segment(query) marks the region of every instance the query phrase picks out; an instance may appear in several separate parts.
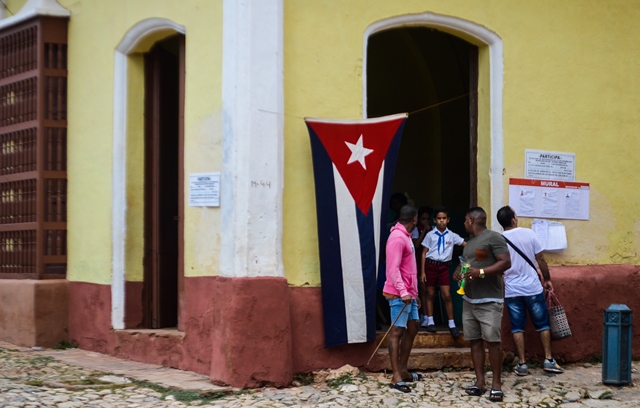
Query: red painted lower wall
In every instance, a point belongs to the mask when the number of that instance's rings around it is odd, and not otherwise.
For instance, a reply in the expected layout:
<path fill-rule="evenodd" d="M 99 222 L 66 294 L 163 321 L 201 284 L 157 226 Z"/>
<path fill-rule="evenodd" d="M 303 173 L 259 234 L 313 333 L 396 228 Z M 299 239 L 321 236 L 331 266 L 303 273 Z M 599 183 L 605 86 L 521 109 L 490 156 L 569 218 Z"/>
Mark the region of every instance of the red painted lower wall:
<path fill-rule="evenodd" d="M 354 366 L 364 366 L 375 347 L 375 343 L 348 345 L 327 349 L 324 345 L 320 288 L 289 287 L 284 278 L 243 278 L 199 277 L 185 279 L 184 332 L 145 331 L 137 330 L 111 331 L 111 286 L 69 281 L 69 338 L 78 342 L 80 347 L 138 361 L 164 365 L 209 375 L 214 382 L 240 387 L 250 387 L 268 384 L 279 386 L 288 384 L 295 373 L 309 372 L 321 368 L 334 368 L 348 363 Z M 635 288 L 640 287 L 640 267 L 631 265 L 608 265 L 604 266 L 567 266 L 550 268 L 557 296 L 566 310 L 574 337 L 552 343 L 554 354 L 560 361 L 575 362 L 602 353 L 603 311 L 612 303 L 624 303 L 633 311 L 640 310 L 640 297 L 635 296 Z M 530 326 L 525 336 L 527 353 L 540 359 L 542 351 L 538 336 Z M 503 349 L 514 350 L 506 315 L 503 321 Z M 640 337 L 635 336 L 633 342 L 633 358 L 640 358 Z"/>
<path fill-rule="evenodd" d="M 588 359 L 595 354 L 602 355 L 603 333 L 603 311 L 612 304 L 626 304 L 635 313 L 640 313 L 640 298 L 636 293 L 640 283 L 640 267 L 635 265 L 598 265 L 596 266 L 572 266 L 552 267 L 550 272 L 555 293 L 565 310 L 572 332 L 572 337 L 552 342 L 552 351 L 561 361 L 572 362 Z M 529 357 L 544 358 L 539 336 L 529 322 L 525 332 L 525 350 Z M 506 311 L 503 317 L 503 348 L 510 351 L 514 350 L 508 318 Z M 640 336 L 634 336 L 632 347 L 633 358 L 640 358 Z M 639 316 L 634 319 L 633 331 L 637 332 Z"/>
<path fill-rule="evenodd" d="M 310 288 L 292 287 L 290 290 L 291 302 L 293 369 L 294 373 L 304 373 L 323 368 L 336 368 L 346 364 L 354 366 L 364 366 L 377 345 L 373 342 L 362 344 L 353 344 L 330 348 L 324 348 L 324 332 L 321 295 L 321 288 Z"/>

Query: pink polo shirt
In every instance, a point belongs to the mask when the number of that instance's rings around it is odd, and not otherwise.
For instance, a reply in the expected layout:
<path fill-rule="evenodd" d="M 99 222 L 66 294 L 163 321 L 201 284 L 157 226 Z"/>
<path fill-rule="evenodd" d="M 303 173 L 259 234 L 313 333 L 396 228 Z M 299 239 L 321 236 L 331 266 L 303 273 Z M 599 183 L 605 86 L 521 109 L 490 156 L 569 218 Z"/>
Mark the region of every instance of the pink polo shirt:
<path fill-rule="evenodd" d="M 406 229 L 401 223 L 397 223 L 391 230 L 386 246 L 386 279 L 383 292 L 400 297 L 410 295 L 416 299 L 418 294 L 417 279 L 417 267 L 415 255 L 415 249 L 412 242 L 410 233 Z"/>

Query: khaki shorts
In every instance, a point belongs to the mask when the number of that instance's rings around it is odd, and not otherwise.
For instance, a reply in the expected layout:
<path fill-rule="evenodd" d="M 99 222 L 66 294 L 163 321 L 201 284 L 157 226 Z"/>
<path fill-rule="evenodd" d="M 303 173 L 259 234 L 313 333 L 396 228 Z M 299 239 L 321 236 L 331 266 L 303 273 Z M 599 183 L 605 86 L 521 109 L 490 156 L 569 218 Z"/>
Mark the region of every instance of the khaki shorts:
<path fill-rule="evenodd" d="M 463 307 L 462 320 L 465 340 L 477 340 L 482 339 L 488 342 L 501 342 L 501 328 L 503 309 L 503 304 L 494 302 L 477 304 L 473 304 L 463 300 Z"/>

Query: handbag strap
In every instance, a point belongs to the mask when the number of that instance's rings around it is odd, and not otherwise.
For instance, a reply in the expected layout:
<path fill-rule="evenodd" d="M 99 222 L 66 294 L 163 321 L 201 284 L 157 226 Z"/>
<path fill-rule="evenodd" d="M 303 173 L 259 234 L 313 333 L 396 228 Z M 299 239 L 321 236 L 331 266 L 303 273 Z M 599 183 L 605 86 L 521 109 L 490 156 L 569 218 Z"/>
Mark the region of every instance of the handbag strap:
<path fill-rule="evenodd" d="M 514 244 L 505 236 L 503 234 L 503 236 L 506 241 L 523 259 L 538 273 L 538 271 L 536 267 L 530 259 Z"/>
<path fill-rule="evenodd" d="M 547 303 L 549 307 L 553 306 L 557 306 L 561 304 L 555 295 L 555 294 L 553 290 L 550 290 L 546 292 L 546 297 Z"/>

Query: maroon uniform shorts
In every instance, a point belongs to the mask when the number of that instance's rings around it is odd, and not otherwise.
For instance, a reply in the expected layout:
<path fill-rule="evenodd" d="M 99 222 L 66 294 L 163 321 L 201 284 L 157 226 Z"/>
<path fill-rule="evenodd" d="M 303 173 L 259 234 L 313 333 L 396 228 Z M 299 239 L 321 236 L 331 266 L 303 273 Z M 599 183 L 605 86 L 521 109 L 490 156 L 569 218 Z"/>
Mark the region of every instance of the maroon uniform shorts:
<path fill-rule="evenodd" d="M 441 263 L 437 264 L 427 258 L 425 262 L 426 286 L 450 286 L 449 266 L 445 263 Z"/>

